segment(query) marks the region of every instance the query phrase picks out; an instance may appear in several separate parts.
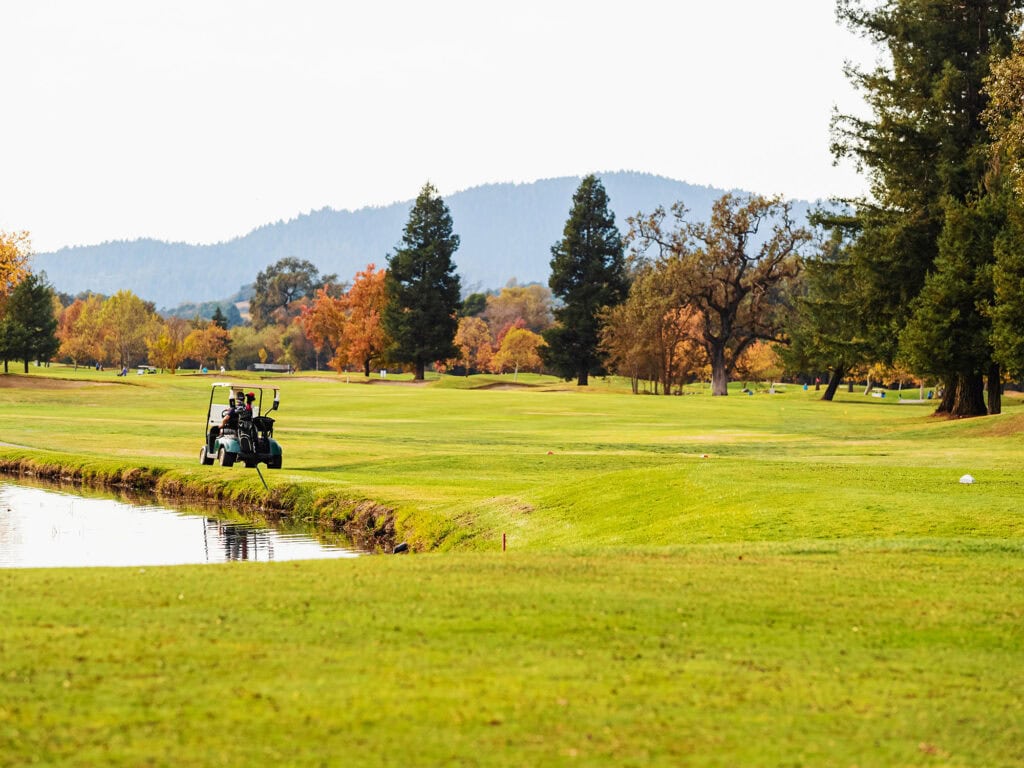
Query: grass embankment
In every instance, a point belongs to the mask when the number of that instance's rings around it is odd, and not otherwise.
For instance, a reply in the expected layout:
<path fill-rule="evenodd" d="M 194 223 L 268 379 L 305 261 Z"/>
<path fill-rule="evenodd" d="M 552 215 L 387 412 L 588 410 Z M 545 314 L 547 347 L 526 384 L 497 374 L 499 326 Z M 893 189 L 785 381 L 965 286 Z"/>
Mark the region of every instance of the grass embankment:
<path fill-rule="evenodd" d="M 1023 765 L 1024 584 L 1019 427 L 1024 416 L 1013 404 L 998 418 L 956 423 L 930 419 L 930 408 L 844 395 L 829 405 L 796 388 L 777 396 L 655 398 L 566 390 L 465 391 L 463 381 L 438 384 L 347 386 L 328 381 L 286 381 L 279 424 L 286 469 L 267 474 L 273 490 L 310 499 L 368 499 L 394 509 L 400 532 L 422 548 L 492 551 L 352 561 L 172 568 L 0 572 L 0 761 L 93 765 L 196 764 L 544 765 L 577 761 L 589 765 Z M 0 391 L 4 420 L 1 455 L 114 471 L 130 466 L 171 485 L 220 487 L 226 497 L 263 490 L 252 471 L 197 466 L 208 379 L 150 376 L 119 383 L 74 381 L 45 390 L 11 376 Z M 956 482 L 967 471 L 979 481 L 968 487 Z M 511 551 L 497 554 L 504 531 Z"/>

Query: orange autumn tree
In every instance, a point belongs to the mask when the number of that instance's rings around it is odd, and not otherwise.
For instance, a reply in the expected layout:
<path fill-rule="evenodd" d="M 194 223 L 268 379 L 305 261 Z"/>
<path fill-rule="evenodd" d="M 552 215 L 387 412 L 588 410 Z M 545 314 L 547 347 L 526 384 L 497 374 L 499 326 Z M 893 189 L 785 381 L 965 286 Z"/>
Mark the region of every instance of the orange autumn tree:
<path fill-rule="evenodd" d="M 91 295 L 86 299 L 77 299 L 62 311 L 58 319 L 57 336 L 60 343 L 58 355 L 64 358 L 70 358 L 75 367 L 88 361 L 97 361 L 103 356 L 97 341 L 99 323 L 98 320 L 103 298 L 97 295 Z"/>
<path fill-rule="evenodd" d="M 205 328 L 195 329 L 184 339 L 184 351 L 186 356 L 199 361 L 202 366 L 210 362 L 216 367 L 222 366 L 225 362 L 230 349 L 231 336 L 229 331 L 221 328 L 213 323 L 209 323 Z"/>
<path fill-rule="evenodd" d="M 365 376 L 370 376 L 370 367 L 372 360 L 380 356 L 390 344 L 390 340 L 381 322 L 382 313 L 387 301 L 385 285 L 386 270 L 378 270 L 372 262 L 365 270 L 357 273 L 351 287 L 346 295 L 347 305 L 347 318 L 342 331 L 348 358 L 361 364 Z"/>
<path fill-rule="evenodd" d="M 782 374 L 783 368 L 775 344 L 759 340 L 747 348 L 737 360 L 735 368 L 737 374 L 745 381 L 760 381 L 769 380 L 773 383 Z"/>
<path fill-rule="evenodd" d="M 317 290 L 311 303 L 302 308 L 299 321 L 306 336 L 317 351 L 317 361 L 324 350 L 335 350 L 342 333 L 342 329 L 345 321 L 346 301 L 344 297 L 335 297 L 330 295 L 330 286 L 325 286 Z M 344 366 L 335 355 L 329 362 L 329 366 L 340 372 Z"/>
<path fill-rule="evenodd" d="M 359 366 L 368 378 L 372 361 L 381 355 L 388 345 L 389 341 L 381 323 L 381 315 L 386 299 L 384 283 L 386 270 L 378 270 L 372 262 L 362 271 L 357 273 L 352 285 L 346 294 L 339 298 L 330 297 L 327 288 L 318 291 L 311 305 L 303 310 L 301 321 L 308 338 L 318 347 L 331 346 L 335 354 L 329 365 L 340 373 L 349 365 Z"/>
<path fill-rule="evenodd" d="M 479 370 L 487 370 L 494 353 L 492 340 L 489 327 L 485 321 L 478 317 L 461 317 L 454 341 L 460 352 L 459 363 L 464 367 L 467 377 L 471 368 Z"/>

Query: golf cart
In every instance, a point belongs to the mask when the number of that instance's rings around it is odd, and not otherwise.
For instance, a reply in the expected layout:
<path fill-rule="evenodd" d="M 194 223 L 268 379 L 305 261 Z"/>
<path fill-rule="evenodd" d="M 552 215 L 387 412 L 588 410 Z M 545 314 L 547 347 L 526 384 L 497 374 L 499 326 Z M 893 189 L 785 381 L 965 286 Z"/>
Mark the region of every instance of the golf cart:
<path fill-rule="evenodd" d="M 237 461 L 242 461 L 247 468 L 256 467 L 258 463 L 265 463 L 269 469 L 279 469 L 282 465 L 282 449 L 273 436 L 274 419 L 268 415 L 279 407 L 279 389 L 275 387 L 246 386 L 220 382 L 212 385 L 205 430 L 205 441 L 199 456 L 202 465 L 212 465 L 216 459 L 221 466 L 230 467 Z M 272 404 L 264 411 L 264 399 L 269 400 L 272 392 Z M 251 400 L 251 412 L 244 408 L 245 399 Z M 246 399 L 246 394 L 253 396 Z"/>

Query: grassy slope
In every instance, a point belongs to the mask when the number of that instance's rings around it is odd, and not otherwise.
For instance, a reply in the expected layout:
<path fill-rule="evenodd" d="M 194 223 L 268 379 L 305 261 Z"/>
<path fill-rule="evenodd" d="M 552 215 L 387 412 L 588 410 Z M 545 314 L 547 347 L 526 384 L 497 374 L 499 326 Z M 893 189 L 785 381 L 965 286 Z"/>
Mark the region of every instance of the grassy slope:
<path fill-rule="evenodd" d="M 494 548 L 504 531 L 516 548 L 658 545 L 755 540 L 940 536 L 1016 536 L 1024 449 L 1015 433 L 1024 416 L 1014 403 L 1004 416 L 982 423 L 953 423 L 928 418 L 930 407 L 865 401 L 859 394 L 829 405 L 798 389 L 773 397 L 634 397 L 568 390 L 475 391 L 406 385 L 342 386 L 326 378 L 323 382 L 285 380 L 278 435 L 285 449 L 285 470 L 264 473 L 277 488 L 306 483 L 322 492 L 369 498 L 398 508 L 409 536 L 422 547 Z M 255 472 L 197 465 L 208 381 L 198 377 L 138 377 L 123 383 L 52 390 L 8 387 L 0 391 L 6 413 L 0 441 L 71 453 L 85 461 L 157 467 L 194 482 L 260 488 Z M 981 482 L 967 488 L 956 481 L 969 471 Z"/>
<path fill-rule="evenodd" d="M 42 761 L 85 765 L 194 764 L 543 765 L 577 760 L 588 765 L 1021 765 L 1024 761 L 1022 548 L 1020 414 L 960 424 L 931 420 L 927 408 L 847 396 L 830 406 L 793 387 L 783 396 L 654 398 L 571 391 L 465 391 L 451 380 L 431 387 L 287 381 L 279 424 L 286 469 L 270 475 L 272 484 L 309 483 L 326 492 L 373 498 L 394 505 L 413 540 L 455 550 L 498 550 L 502 531 L 509 534 L 510 552 L 198 568 L 0 571 L 0 765 Z M 183 377 L 141 377 L 125 383 L 57 389 L 4 385 L 1 440 L 96 465 L 138 461 L 198 482 L 259 483 L 251 471 L 196 466 L 207 382 Z M 979 479 L 972 487 L 956 483 L 965 471 Z"/>

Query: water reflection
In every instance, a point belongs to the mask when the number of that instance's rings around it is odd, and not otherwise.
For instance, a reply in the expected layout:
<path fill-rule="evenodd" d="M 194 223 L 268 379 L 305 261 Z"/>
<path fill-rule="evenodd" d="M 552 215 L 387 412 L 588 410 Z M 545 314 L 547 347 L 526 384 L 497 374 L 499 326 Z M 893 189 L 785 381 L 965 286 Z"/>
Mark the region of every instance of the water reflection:
<path fill-rule="evenodd" d="M 0 481 L 0 567 L 140 566 L 245 561 L 262 561 L 354 557 L 360 553 L 342 545 L 318 541 L 305 532 L 288 532 L 211 518 L 208 514 L 187 514 L 161 505 L 129 503 L 115 499 Z"/>

